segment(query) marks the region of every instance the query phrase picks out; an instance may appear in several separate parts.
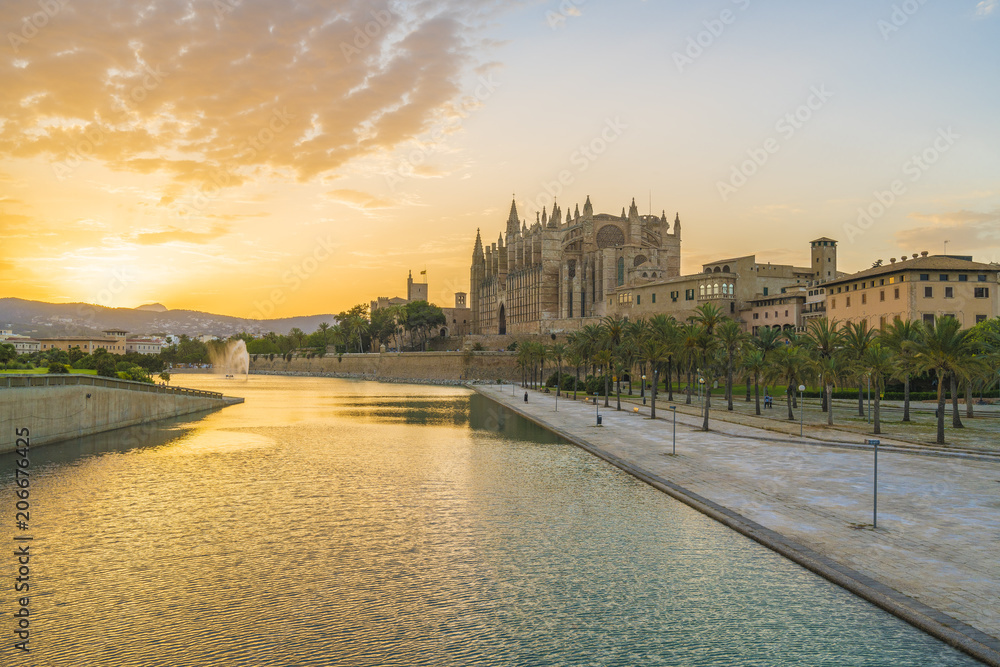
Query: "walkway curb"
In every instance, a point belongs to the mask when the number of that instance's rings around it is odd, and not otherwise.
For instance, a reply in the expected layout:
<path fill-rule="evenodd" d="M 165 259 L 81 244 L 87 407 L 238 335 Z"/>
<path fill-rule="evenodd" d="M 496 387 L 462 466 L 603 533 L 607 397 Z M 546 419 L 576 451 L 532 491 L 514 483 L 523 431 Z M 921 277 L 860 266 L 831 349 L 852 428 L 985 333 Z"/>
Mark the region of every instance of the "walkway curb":
<path fill-rule="evenodd" d="M 500 402 L 480 387 L 469 387 L 479 394 L 556 434 L 573 444 L 606 461 L 696 510 L 802 566 L 820 576 L 969 655 L 993 667 L 1000 667 L 1000 641 L 952 617 L 827 557 L 708 499 L 632 464 L 590 443 L 551 425 L 524 411 L 520 407 Z"/>

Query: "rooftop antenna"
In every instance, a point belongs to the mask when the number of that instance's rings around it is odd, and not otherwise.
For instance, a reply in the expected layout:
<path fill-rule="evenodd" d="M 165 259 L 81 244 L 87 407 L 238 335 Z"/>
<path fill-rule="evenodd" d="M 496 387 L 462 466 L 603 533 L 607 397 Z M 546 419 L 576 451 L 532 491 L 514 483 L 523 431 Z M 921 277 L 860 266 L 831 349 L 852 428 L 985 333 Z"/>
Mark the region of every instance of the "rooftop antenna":
<path fill-rule="evenodd" d="M 947 255 L 947 245 L 949 242 L 949 240 L 944 240 L 943 244 L 944 246 L 944 250 L 943 254 Z"/>

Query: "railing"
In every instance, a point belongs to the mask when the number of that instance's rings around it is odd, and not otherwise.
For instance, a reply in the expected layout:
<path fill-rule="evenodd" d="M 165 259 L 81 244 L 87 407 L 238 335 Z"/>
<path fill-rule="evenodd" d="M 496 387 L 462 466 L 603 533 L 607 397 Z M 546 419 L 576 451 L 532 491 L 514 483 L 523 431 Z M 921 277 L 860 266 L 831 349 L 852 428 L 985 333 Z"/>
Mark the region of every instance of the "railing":
<path fill-rule="evenodd" d="M 172 387 L 90 375 L 24 374 L 20 375 L 0 375 L 0 389 L 7 388 L 16 388 L 82 385 L 154 393 L 169 394 L 219 399 L 223 398 L 224 394 L 181 387 Z"/>

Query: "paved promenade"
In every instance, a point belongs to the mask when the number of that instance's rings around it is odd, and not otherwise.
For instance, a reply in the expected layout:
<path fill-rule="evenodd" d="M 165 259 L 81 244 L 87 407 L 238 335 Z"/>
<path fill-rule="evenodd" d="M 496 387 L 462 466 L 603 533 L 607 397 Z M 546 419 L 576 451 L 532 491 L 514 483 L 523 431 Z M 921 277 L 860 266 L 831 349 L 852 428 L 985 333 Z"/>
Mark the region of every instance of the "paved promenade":
<path fill-rule="evenodd" d="M 511 397 L 511 386 L 475 386 L 476 390 L 545 425 L 675 495 L 686 495 L 719 519 L 790 555 L 802 554 L 800 562 L 828 576 L 845 577 L 869 592 L 869 599 L 885 598 L 883 606 L 919 625 L 921 619 L 952 637 L 946 640 L 978 651 L 989 664 L 1000 664 L 1000 461 L 880 450 L 878 462 L 878 528 L 872 529 L 873 451 L 829 446 L 831 432 L 819 433 L 825 445 L 809 438 L 775 433 L 737 424 L 712 421 L 710 433 L 701 432 L 701 416 L 677 414 L 676 456 L 671 456 L 672 416 L 665 400 L 657 404 L 658 420 L 649 420 L 647 407 L 639 413 L 614 411 L 614 396 L 609 410 L 599 403 L 604 426 L 596 428 L 595 405 L 561 398 L 556 406 L 555 395 L 529 391 L 529 403 L 523 403 L 524 388 Z M 862 437 L 844 443 L 858 446 Z"/>

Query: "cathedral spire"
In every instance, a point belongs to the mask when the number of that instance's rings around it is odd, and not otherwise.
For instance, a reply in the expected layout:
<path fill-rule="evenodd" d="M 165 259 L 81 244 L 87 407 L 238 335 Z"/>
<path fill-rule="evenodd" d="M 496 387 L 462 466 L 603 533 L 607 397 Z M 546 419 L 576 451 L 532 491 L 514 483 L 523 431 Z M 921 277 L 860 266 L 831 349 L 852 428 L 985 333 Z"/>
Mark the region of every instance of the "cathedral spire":
<path fill-rule="evenodd" d="M 593 207 L 588 194 L 584 205 L 583 216 L 586 217 L 593 217 Z"/>
<path fill-rule="evenodd" d="M 680 223 L 679 217 L 679 213 L 676 213 L 675 216 L 674 226 L 673 230 L 673 234 L 679 234 L 681 228 Z"/>
<path fill-rule="evenodd" d="M 514 236 L 516 236 L 519 231 L 520 226 L 516 206 L 516 200 L 512 199 L 510 211 L 507 223 L 507 231 L 508 239 L 512 240 Z"/>
<path fill-rule="evenodd" d="M 473 254 L 473 259 L 481 259 L 483 256 L 483 246 L 480 233 L 480 229 L 477 228 L 477 234 L 474 247 Z"/>

